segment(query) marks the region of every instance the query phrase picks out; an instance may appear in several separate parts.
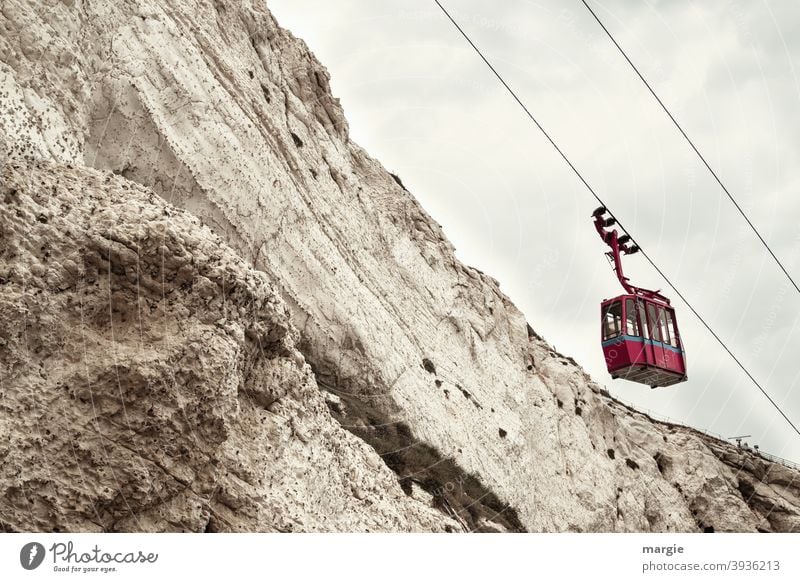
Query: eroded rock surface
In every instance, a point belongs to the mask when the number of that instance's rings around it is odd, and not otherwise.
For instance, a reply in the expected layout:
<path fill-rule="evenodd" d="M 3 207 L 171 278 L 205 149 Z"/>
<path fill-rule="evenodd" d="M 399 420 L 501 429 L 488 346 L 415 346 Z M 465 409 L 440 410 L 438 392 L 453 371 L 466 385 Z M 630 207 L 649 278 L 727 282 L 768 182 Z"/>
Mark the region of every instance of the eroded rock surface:
<path fill-rule="evenodd" d="M 69 531 L 150 531 L 441 530 L 459 527 L 429 505 L 406 495 L 376 453 L 333 421 L 309 367 L 295 347 L 297 336 L 285 307 L 264 274 L 253 270 L 196 219 L 142 187 L 107 173 L 43 162 L 6 166 L 0 191 L 0 322 L 1 410 L 0 423 L 0 522 L 6 530 Z"/>
<path fill-rule="evenodd" d="M 100 168 L 141 184 L 198 217 L 270 281 L 287 306 L 299 335 L 292 343 L 314 370 L 296 403 L 298 417 L 306 405 L 318 422 L 331 423 L 316 387 L 323 388 L 330 415 L 361 441 L 360 455 L 381 463 L 359 465 L 364 479 L 383 479 L 393 470 L 385 512 L 343 520 L 354 503 L 343 488 L 332 499 L 342 511 L 336 524 L 323 520 L 319 504 L 328 501 L 321 490 L 305 489 L 307 512 L 295 518 L 298 529 L 451 527 L 483 531 L 797 531 L 800 527 L 799 474 L 691 430 L 658 423 L 612 400 L 571 360 L 554 352 L 531 328 L 492 278 L 459 263 L 442 231 L 398 181 L 349 139 L 344 113 L 328 88 L 328 74 L 300 41 L 278 26 L 261 2 L 172 0 L 162 3 L 75 2 L 46 7 L 34 2 L 7 1 L 0 16 L 0 128 L 5 133 L 0 151 L 13 159 L 35 158 Z M 290 517 L 304 498 L 289 481 L 260 485 Z M 284 435 L 297 466 L 328 475 L 340 469 L 304 462 L 301 432 Z M 147 369 L 148 350 L 131 347 L 127 353 L 133 391 L 138 357 Z M 404 522 L 398 515 L 398 486 L 417 513 Z M 248 448 L 270 447 L 273 434 L 251 433 Z M 42 303 L 60 301 L 50 289 L 41 291 Z M 199 458 L 186 465 L 199 475 L 204 462 Z M 46 520 L 15 526 L 44 529 Z M 196 379 L 198 386 L 220 379 L 209 375 Z M 57 357 L 80 360 L 79 352 L 70 351 Z M 236 510 L 228 510 L 225 522 L 234 525 Z M 137 529 L 136 522 L 122 520 L 119 527 Z M 254 527 L 245 515 L 238 529 Z M 363 452 L 367 442 L 381 457 Z M 45 503 L 46 491 L 29 501 Z M 203 350 L 186 369 L 204 360 Z M 18 386 L 4 379 L 4 391 Z M 192 263 L 181 267 L 190 278 Z"/>

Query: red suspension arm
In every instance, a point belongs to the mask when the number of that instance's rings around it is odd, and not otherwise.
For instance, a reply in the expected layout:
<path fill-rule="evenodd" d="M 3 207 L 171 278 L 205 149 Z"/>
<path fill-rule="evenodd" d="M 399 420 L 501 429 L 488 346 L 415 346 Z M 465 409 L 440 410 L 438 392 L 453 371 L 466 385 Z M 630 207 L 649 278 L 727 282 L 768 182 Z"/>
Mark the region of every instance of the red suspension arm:
<path fill-rule="evenodd" d="M 634 244 L 630 236 L 626 234 L 620 236 L 617 230 L 607 228 L 617 223 L 613 216 L 605 217 L 607 211 L 603 206 L 594 211 L 593 216 L 596 230 L 605 243 L 612 249 L 606 254 L 613 259 L 615 272 L 620 283 L 627 293 L 661 301 L 670 304 L 669 299 L 658 293 L 660 292 L 634 286 L 624 274 L 622 266 L 621 254 L 633 254 L 639 251 L 639 247 Z"/>

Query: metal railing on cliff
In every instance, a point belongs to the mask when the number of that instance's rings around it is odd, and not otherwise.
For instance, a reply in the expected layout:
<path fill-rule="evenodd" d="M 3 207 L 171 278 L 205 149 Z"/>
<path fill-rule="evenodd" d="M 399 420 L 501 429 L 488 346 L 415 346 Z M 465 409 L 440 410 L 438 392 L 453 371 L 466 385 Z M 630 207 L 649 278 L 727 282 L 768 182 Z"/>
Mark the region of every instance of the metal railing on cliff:
<path fill-rule="evenodd" d="M 677 420 L 650 410 L 641 408 L 616 396 L 613 396 L 605 390 L 600 391 L 608 397 L 634 411 L 645 415 L 656 421 L 698 432 L 727 443 L 730 443 L 730 439 L 712 431 L 699 429 L 694 427 L 688 426 Z M 741 450 L 761 457 L 767 461 L 780 464 L 788 468 L 800 471 L 800 463 L 771 454 L 751 446 L 746 445 L 737 447 Z"/>

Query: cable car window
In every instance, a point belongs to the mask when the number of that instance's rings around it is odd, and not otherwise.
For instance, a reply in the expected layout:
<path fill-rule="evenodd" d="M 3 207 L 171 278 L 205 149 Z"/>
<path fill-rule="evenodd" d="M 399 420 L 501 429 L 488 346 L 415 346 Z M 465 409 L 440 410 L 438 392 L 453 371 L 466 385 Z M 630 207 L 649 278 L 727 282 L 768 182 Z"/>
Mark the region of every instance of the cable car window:
<path fill-rule="evenodd" d="M 621 332 L 622 316 L 622 305 L 621 301 L 615 301 L 608 306 L 603 317 L 603 340 L 619 336 Z"/>
<path fill-rule="evenodd" d="M 666 314 L 666 310 L 661 307 L 657 308 L 658 316 L 658 323 L 662 340 L 661 341 L 668 344 L 671 344 L 671 337 L 668 329 L 665 312 Z"/>
<path fill-rule="evenodd" d="M 640 336 L 639 324 L 635 307 L 634 299 L 626 299 L 626 329 L 625 334 L 635 336 Z"/>
<path fill-rule="evenodd" d="M 661 342 L 661 335 L 657 317 L 656 314 L 656 310 L 655 305 L 647 303 L 647 310 L 649 326 L 651 334 L 651 339 Z"/>
<path fill-rule="evenodd" d="M 674 318 L 673 314 L 671 310 L 665 310 L 666 319 L 670 340 L 669 344 L 674 347 L 678 348 L 680 347 L 674 323 Z"/>
<path fill-rule="evenodd" d="M 640 331 L 642 337 L 648 337 L 647 324 L 647 318 L 645 310 L 645 305 L 643 301 L 637 298 L 636 303 L 638 307 L 639 320 L 641 327 Z"/>

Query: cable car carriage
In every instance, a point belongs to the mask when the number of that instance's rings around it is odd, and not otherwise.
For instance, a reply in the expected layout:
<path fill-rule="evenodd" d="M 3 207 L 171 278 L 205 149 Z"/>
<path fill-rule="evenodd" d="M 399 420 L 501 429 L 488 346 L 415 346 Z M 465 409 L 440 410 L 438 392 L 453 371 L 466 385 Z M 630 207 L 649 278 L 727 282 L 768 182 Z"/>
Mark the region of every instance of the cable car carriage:
<path fill-rule="evenodd" d="M 635 254 L 639 249 L 627 234 L 620 235 L 616 229 L 608 230 L 617 223 L 613 216 L 606 217 L 606 209 L 601 207 L 593 212 L 594 224 L 601 237 L 612 250 L 606 254 L 613 261 L 615 273 L 627 293 L 601 302 L 601 340 L 608 371 L 614 379 L 620 378 L 648 385 L 652 388 L 670 386 L 687 380 L 686 360 L 674 311 L 668 299 L 659 292 L 632 286 L 624 275 L 621 262 L 621 254 Z"/>

